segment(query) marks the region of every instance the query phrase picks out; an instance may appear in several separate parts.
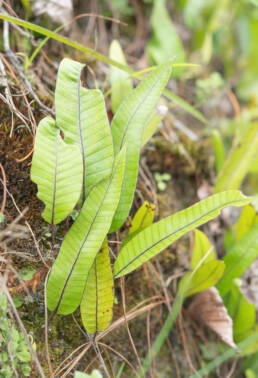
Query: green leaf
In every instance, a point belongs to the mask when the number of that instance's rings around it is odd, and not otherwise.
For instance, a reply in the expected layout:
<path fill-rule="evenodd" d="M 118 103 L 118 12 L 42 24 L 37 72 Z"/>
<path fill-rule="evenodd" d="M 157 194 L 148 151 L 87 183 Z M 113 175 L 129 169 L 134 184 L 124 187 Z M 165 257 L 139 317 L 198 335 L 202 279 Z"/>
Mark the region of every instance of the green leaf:
<path fill-rule="evenodd" d="M 216 172 L 219 173 L 222 168 L 225 161 L 225 150 L 223 142 L 220 134 L 218 130 L 214 129 L 212 132 L 212 140 L 215 157 L 215 162 Z"/>
<path fill-rule="evenodd" d="M 240 291 L 238 287 L 234 285 L 224 299 L 225 306 L 226 306 L 230 317 L 232 318 L 233 322 L 234 341 L 239 342 L 243 340 L 243 337 L 246 332 L 252 329 L 255 324 L 256 312 L 255 305 L 249 302 Z"/>
<path fill-rule="evenodd" d="M 252 226 L 258 223 L 258 215 L 257 215 L 255 210 L 252 205 L 248 205 L 243 208 L 243 209 L 236 225 L 236 240 L 240 240 Z"/>
<path fill-rule="evenodd" d="M 56 126 L 54 121 L 49 117 L 45 117 L 39 124 L 37 130 L 31 169 L 31 179 L 38 185 L 38 197 L 45 203 L 45 208 L 42 214 L 43 218 L 48 222 L 52 224 L 58 223 L 65 219 L 75 206 L 80 196 L 82 183 L 82 171 L 79 153 L 77 146 L 72 146 L 67 144 L 63 141 L 59 130 Z"/>
<path fill-rule="evenodd" d="M 232 148 L 226 161 L 222 168 L 218 177 L 217 182 L 215 188 L 215 192 L 231 189 L 238 189 L 240 186 L 246 174 L 248 173 L 250 165 L 258 149 L 258 123 L 253 123 L 252 126 L 243 138 L 236 143 Z"/>
<path fill-rule="evenodd" d="M 107 238 L 106 237 L 101 249 L 98 253 L 94 262 L 90 269 L 87 279 L 80 307 L 82 322 L 85 328 L 89 334 L 94 334 L 107 328 L 112 318 L 112 311 L 114 299 L 113 286 L 113 278 L 109 254 Z"/>
<path fill-rule="evenodd" d="M 111 132 L 107 116 L 103 94 L 98 90 L 89 90 L 82 87 L 80 77 L 84 66 L 80 63 L 64 58 L 59 67 L 55 96 L 56 116 L 56 122 L 58 127 L 64 132 L 65 140 L 68 143 L 77 144 L 80 148 L 83 171 L 83 200 L 93 186 L 101 180 L 111 174 L 112 166 L 114 157 L 113 154 L 113 145 Z"/>
<path fill-rule="evenodd" d="M 67 234 L 63 242 L 57 258 L 52 268 L 47 285 L 47 304 L 49 309 L 56 312 L 64 314 L 72 313 L 79 306 L 83 293 L 88 273 L 103 242 L 110 227 L 119 199 L 124 168 L 125 154 L 125 147 L 120 153 L 116 159 L 111 178 L 103 180 L 92 189 L 84 204 L 78 217 Z"/>
<path fill-rule="evenodd" d="M 111 97 L 111 104 L 112 112 L 115 113 L 121 103 L 133 88 L 132 80 L 126 72 L 119 69 L 115 67 L 111 67 L 110 72 L 110 80 L 112 88 Z M 126 65 L 126 60 L 121 47 L 117 40 L 113 40 L 110 46 L 109 54 L 110 58 L 115 60 L 119 62 L 124 65 Z"/>
<path fill-rule="evenodd" d="M 219 215 L 221 210 L 228 206 L 242 206 L 250 202 L 251 198 L 245 197 L 240 191 L 225 191 L 211 196 L 188 208 L 151 225 L 131 239 L 121 250 L 114 265 L 114 273 L 115 277 L 120 277 L 132 271 L 156 255 L 182 236 L 191 230 L 205 223 Z"/>
<path fill-rule="evenodd" d="M 226 265 L 225 273 L 224 273 L 223 277 L 217 286 L 221 296 L 224 296 L 232 287 L 234 278 L 239 278 L 258 256 L 258 224 L 256 224 L 237 242 L 235 243 L 230 251 L 223 259 Z"/>
<path fill-rule="evenodd" d="M 201 291 L 203 291 L 215 285 L 219 280 L 223 274 L 225 268 L 225 264 L 218 260 L 213 260 L 201 265 L 195 272 L 189 272 L 180 280 L 183 282 L 191 277 L 187 292 L 186 291 L 186 296 L 190 296 Z"/>
<path fill-rule="evenodd" d="M 153 111 L 148 121 L 147 122 L 143 132 L 142 138 L 142 142 L 141 147 L 143 147 L 149 140 L 152 137 L 156 130 L 159 124 L 163 118 L 163 116 L 157 114 L 157 111 Z"/>
<path fill-rule="evenodd" d="M 194 246 L 191 261 L 191 271 L 192 269 L 193 271 L 203 258 L 203 263 L 207 263 L 208 262 L 216 259 L 216 257 L 214 249 L 212 245 L 206 235 L 201 231 L 197 229 L 194 232 Z M 205 259 L 204 258 L 208 251 L 209 251 L 209 253 Z"/>
<path fill-rule="evenodd" d="M 129 233 L 130 235 L 134 234 L 135 236 L 135 233 L 141 231 L 147 227 L 152 224 L 155 216 L 155 212 L 156 206 L 151 204 L 146 201 L 142 204 L 142 205 L 137 211 L 131 223 L 131 225 Z"/>
<path fill-rule="evenodd" d="M 169 59 L 173 59 L 175 63 L 182 63 L 186 59 L 182 43 L 171 20 L 170 16 L 166 8 L 166 0 L 154 0 L 154 5 L 151 16 L 152 37 L 148 43 L 147 52 L 151 60 L 156 64 L 160 64 L 165 62 L 169 60 Z M 183 68 L 175 68 L 173 71 L 173 76 L 178 77 L 182 72 Z"/>
<path fill-rule="evenodd" d="M 127 143 L 125 170 L 120 201 L 110 231 L 112 232 L 121 227 L 127 216 L 130 210 L 136 185 L 138 170 L 139 159 L 143 130 L 149 117 L 158 101 L 169 78 L 171 70 L 171 63 L 167 63 L 157 68 L 142 81 L 137 88 L 132 91 L 121 104 L 113 119 L 111 126 L 114 143 L 115 155 Z"/>

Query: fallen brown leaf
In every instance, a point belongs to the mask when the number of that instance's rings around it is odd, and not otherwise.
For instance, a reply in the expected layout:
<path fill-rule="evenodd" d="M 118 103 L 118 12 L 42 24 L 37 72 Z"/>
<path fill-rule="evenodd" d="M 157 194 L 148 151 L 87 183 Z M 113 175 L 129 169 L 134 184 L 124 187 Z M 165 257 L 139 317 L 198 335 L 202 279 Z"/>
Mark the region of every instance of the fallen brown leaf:
<path fill-rule="evenodd" d="M 195 321 L 201 322 L 218 334 L 222 341 L 223 341 L 231 347 L 236 349 L 236 346 L 233 340 L 233 323 L 231 318 L 230 318 L 217 289 L 214 287 L 212 287 L 195 295 L 193 301 L 189 307 L 188 311 Z"/>

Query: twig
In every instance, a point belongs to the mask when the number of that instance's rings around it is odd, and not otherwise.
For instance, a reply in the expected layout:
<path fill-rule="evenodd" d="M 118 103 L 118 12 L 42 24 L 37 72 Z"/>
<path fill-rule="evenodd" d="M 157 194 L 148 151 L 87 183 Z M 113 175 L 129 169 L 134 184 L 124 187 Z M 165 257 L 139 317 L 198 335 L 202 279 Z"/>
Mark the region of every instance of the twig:
<path fill-rule="evenodd" d="M 122 298 L 123 314 L 124 312 L 125 323 L 126 327 L 130 342 L 137 360 L 140 369 L 141 371 L 142 367 L 140 359 L 136 348 L 130 331 L 128 323 L 126 317 L 126 312 L 125 295 L 124 278 L 123 276 L 120 280 L 121 290 Z"/>
<path fill-rule="evenodd" d="M 6 178 L 5 171 L 2 164 L 0 162 L 0 168 L 2 173 L 3 181 L 2 179 L 3 185 L 3 196 L 2 203 L 0 211 L 0 215 L 3 214 L 4 214 L 6 203 L 6 192 L 7 194 L 6 189 L 7 191 L 6 184 Z"/>

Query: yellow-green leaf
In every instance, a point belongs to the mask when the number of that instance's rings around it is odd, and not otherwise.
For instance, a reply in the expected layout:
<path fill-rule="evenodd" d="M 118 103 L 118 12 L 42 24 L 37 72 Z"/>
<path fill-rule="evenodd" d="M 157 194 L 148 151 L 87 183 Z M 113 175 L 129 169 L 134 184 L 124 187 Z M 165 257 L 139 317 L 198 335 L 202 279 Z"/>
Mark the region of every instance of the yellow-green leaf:
<path fill-rule="evenodd" d="M 221 261 L 217 260 L 214 260 L 200 266 L 194 273 L 190 272 L 185 275 L 182 280 L 187 280 L 191 277 L 190 283 L 187 291 L 186 296 L 189 296 L 209 288 L 216 285 L 219 280 L 222 276 L 225 268 L 225 264 Z"/>
<path fill-rule="evenodd" d="M 113 285 L 113 278 L 108 248 L 107 238 L 106 237 L 101 249 L 98 253 L 94 262 L 89 272 L 86 283 L 80 307 L 82 322 L 85 328 L 89 334 L 94 334 L 107 328 L 112 318 L 112 309 L 114 300 Z"/>
<path fill-rule="evenodd" d="M 248 172 L 251 164 L 257 153 L 258 147 L 258 123 L 253 123 L 251 128 L 249 130 L 232 148 L 219 174 L 215 188 L 215 192 L 219 192 L 224 190 L 233 189 L 238 189 L 240 186 L 245 176 Z"/>
<path fill-rule="evenodd" d="M 204 259 L 203 263 L 207 263 L 208 262 L 216 259 L 216 257 L 214 249 L 212 245 L 206 235 L 201 231 L 197 229 L 194 232 L 194 245 L 191 262 L 191 269 L 194 270 L 201 260 Z M 205 255 L 207 255 L 205 259 L 204 260 Z"/>
<path fill-rule="evenodd" d="M 243 208 L 243 209 L 236 225 L 236 240 L 240 240 L 252 226 L 258 223 L 258 216 L 253 206 L 252 205 L 248 205 Z"/>

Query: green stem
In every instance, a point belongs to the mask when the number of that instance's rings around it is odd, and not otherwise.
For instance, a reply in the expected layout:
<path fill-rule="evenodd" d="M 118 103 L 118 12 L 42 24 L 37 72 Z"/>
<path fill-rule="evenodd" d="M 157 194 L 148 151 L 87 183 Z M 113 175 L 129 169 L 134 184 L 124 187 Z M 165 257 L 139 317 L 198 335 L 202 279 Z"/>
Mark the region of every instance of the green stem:
<path fill-rule="evenodd" d="M 258 340 L 258 332 L 255 332 L 255 333 L 243 341 L 238 344 L 237 345 L 237 349 L 233 349 L 233 348 L 228 350 L 220 356 L 215 359 L 209 363 L 204 367 L 188 378 L 198 378 L 208 374 L 214 369 L 230 358 L 231 358 L 239 354 L 239 352 L 249 345 L 251 343 L 257 340 Z"/>
<path fill-rule="evenodd" d="M 160 350 L 169 334 L 174 323 L 181 309 L 184 300 L 184 296 L 183 294 L 179 292 L 173 304 L 171 311 L 168 316 L 165 323 L 151 348 L 150 352 L 145 359 L 142 366 L 142 369 L 138 371 L 138 374 L 142 377 L 147 373 L 151 366 L 153 360 Z"/>

